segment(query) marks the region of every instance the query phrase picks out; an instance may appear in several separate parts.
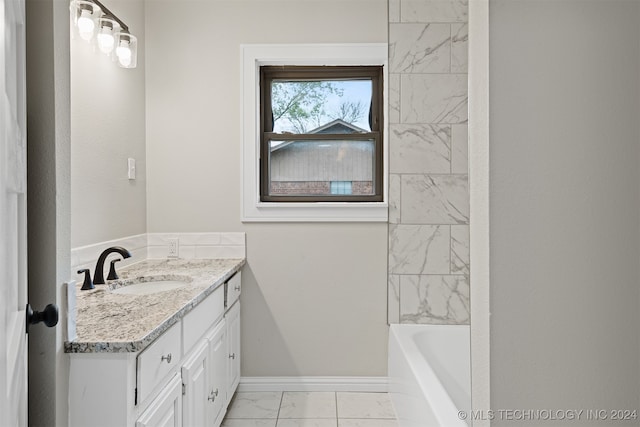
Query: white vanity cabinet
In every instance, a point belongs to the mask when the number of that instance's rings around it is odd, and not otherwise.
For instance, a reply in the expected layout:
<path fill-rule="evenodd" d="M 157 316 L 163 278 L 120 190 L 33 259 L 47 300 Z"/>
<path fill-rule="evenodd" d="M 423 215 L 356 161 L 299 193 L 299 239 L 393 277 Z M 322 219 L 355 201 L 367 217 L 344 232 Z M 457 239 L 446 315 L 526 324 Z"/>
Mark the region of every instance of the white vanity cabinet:
<path fill-rule="evenodd" d="M 165 387 L 158 396 L 149 406 L 136 422 L 136 427 L 180 427 L 183 425 L 182 420 L 182 381 L 179 375 L 176 374 Z"/>
<path fill-rule="evenodd" d="M 240 377 L 240 301 L 237 301 L 225 314 L 227 326 L 228 356 L 227 363 L 228 363 L 227 372 L 227 389 L 228 391 L 227 402 L 230 401 L 239 383 Z"/>
<path fill-rule="evenodd" d="M 70 353 L 70 426 L 116 426 L 149 427 L 154 426 L 179 427 L 204 426 L 219 427 L 225 414 L 229 402 L 238 384 L 240 369 L 239 329 L 240 325 L 240 271 L 224 284 L 220 286 L 161 335 L 140 353 L 128 352 Z"/>

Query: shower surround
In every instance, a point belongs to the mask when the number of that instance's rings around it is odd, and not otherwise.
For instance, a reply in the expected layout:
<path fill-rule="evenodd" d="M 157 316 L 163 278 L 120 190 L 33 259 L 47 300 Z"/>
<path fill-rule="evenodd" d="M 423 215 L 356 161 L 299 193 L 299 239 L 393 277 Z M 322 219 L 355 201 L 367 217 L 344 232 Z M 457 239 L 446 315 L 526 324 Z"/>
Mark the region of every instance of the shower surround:
<path fill-rule="evenodd" d="M 469 197 L 467 147 L 467 86 L 468 2 L 459 0 L 389 0 L 389 155 L 390 163 L 389 192 L 389 210 L 388 317 L 390 323 L 469 324 Z"/>

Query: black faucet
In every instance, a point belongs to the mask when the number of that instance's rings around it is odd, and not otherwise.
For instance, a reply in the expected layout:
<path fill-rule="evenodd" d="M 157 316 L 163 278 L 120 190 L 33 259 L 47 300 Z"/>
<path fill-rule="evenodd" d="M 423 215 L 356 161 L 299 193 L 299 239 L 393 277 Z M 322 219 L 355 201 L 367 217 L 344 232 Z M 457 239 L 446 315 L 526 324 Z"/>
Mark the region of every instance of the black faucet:
<path fill-rule="evenodd" d="M 105 284 L 104 275 L 104 264 L 108 255 L 115 252 L 119 253 L 124 259 L 131 257 L 131 253 L 126 249 L 118 246 L 108 248 L 101 253 L 98 259 L 95 270 L 93 284 Z"/>

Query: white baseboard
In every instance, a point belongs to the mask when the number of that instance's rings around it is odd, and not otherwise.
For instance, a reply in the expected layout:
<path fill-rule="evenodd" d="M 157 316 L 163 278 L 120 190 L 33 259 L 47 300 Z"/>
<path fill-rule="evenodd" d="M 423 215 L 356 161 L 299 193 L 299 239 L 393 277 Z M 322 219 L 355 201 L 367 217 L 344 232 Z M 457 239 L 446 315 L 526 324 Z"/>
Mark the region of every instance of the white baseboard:
<path fill-rule="evenodd" d="M 388 377 L 241 377 L 237 392 L 286 391 L 300 391 L 363 392 L 388 392 Z"/>

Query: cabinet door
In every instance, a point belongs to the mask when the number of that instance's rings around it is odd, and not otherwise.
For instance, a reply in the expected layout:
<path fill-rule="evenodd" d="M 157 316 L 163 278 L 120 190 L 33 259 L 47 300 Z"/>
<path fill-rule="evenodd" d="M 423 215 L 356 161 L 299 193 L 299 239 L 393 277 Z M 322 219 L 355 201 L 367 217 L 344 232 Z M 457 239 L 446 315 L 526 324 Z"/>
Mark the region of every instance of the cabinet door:
<path fill-rule="evenodd" d="M 140 417 L 136 423 L 136 427 L 182 427 L 182 381 L 180 375 L 176 374 L 169 382 L 159 395 L 149 406 Z"/>
<path fill-rule="evenodd" d="M 238 385 L 240 377 L 240 303 L 238 300 L 227 313 L 227 340 L 229 349 L 228 354 L 227 396 L 227 402 L 230 401 Z"/>
<path fill-rule="evenodd" d="M 214 425 L 218 425 L 224 415 L 223 408 L 226 408 L 227 399 L 226 394 L 227 368 L 227 361 L 228 355 L 227 351 L 226 330 L 226 321 L 223 319 L 209 336 L 209 342 L 211 366 L 210 383 L 210 396 L 212 399 L 208 400 L 209 405 L 210 420 L 212 420 Z"/>
<path fill-rule="evenodd" d="M 184 386 L 182 399 L 183 411 L 183 427 L 201 427 L 206 425 L 209 393 L 209 383 L 210 355 L 208 341 L 202 340 L 196 348 L 194 353 L 181 368 L 183 386 Z"/>

